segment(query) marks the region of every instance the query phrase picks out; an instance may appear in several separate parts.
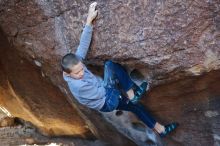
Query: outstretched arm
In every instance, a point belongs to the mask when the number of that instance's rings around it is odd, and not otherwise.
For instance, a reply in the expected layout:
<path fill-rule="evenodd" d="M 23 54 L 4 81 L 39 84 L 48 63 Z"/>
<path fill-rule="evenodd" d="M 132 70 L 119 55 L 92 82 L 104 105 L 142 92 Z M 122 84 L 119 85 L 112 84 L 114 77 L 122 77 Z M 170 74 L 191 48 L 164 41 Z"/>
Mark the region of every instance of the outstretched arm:
<path fill-rule="evenodd" d="M 94 2 L 90 5 L 88 15 L 85 27 L 84 28 L 80 39 L 80 43 L 77 49 L 75 54 L 81 58 L 81 59 L 85 59 L 86 55 L 87 55 L 88 49 L 89 48 L 92 36 L 92 21 L 96 18 L 98 11 L 96 9 L 97 2 Z"/>

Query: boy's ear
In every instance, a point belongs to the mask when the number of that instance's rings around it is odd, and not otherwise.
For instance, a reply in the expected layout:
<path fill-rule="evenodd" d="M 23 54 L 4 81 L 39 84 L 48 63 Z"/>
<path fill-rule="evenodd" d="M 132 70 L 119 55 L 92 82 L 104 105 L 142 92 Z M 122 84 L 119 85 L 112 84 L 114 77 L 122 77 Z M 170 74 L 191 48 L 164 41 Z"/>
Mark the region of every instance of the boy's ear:
<path fill-rule="evenodd" d="M 64 71 L 63 70 L 63 74 L 66 76 L 70 76 L 70 74 L 69 74 Z"/>

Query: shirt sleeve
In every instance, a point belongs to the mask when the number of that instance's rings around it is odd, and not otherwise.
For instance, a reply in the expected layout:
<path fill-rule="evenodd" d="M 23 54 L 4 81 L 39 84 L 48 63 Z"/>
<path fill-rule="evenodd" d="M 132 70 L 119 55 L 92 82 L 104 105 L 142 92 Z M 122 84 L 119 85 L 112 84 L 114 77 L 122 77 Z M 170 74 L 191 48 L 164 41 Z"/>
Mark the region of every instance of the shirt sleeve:
<path fill-rule="evenodd" d="M 86 56 L 91 42 L 92 34 L 92 30 L 93 30 L 92 26 L 88 25 L 85 25 L 85 26 L 82 33 L 80 40 L 80 43 L 77 49 L 75 54 L 82 60 L 85 59 Z"/>

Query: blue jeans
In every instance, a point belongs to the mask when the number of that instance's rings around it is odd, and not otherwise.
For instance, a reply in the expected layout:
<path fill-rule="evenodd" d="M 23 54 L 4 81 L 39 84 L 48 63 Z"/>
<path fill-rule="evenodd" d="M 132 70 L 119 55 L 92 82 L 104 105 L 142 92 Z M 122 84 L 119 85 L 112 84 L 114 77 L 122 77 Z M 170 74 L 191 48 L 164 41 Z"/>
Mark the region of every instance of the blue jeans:
<path fill-rule="evenodd" d="M 134 83 L 131 79 L 127 72 L 120 64 L 113 62 L 109 60 L 105 62 L 104 71 L 104 84 L 106 91 L 106 98 L 105 103 L 101 110 L 99 111 L 106 112 L 110 112 L 114 110 L 120 110 L 129 111 L 133 113 L 143 122 L 150 128 L 154 128 L 156 122 L 153 117 L 149 114 L 141 104 L 133 104 L 126 96 L 122 95 L 121 90 L 125 92 L 126 92 L 131 89 L 134 85 Z"/>

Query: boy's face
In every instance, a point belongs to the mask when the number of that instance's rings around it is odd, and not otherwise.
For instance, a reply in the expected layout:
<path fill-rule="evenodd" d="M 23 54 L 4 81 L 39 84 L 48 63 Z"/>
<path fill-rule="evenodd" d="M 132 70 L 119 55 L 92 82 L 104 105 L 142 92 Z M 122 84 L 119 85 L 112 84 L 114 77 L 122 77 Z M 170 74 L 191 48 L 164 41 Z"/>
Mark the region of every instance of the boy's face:
<path fill-rule="evenodd" d="M 69 75 L 75 79 L 82 79 L 84 74 L 84 69 L 83 64 L 84 63 L 80 62 L 76 65 L 72 66 L 71 70 L 72 70 L 70 74 Z"/>

